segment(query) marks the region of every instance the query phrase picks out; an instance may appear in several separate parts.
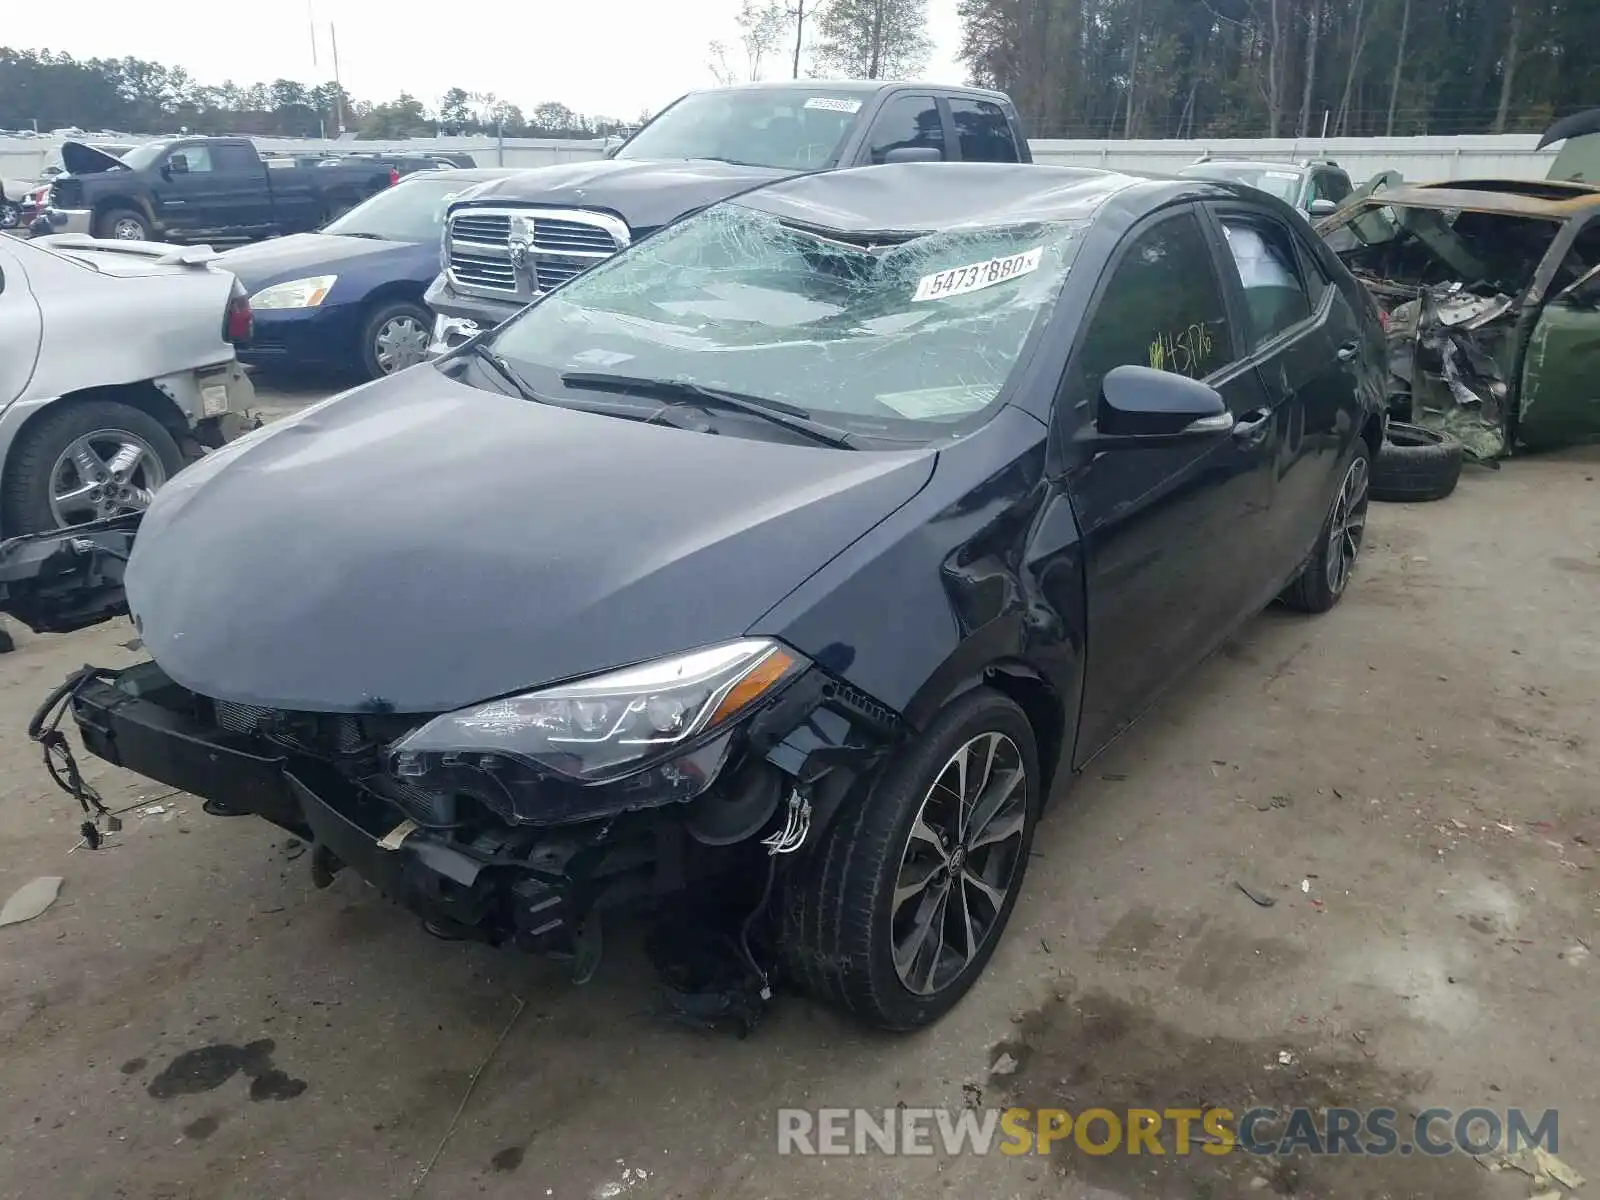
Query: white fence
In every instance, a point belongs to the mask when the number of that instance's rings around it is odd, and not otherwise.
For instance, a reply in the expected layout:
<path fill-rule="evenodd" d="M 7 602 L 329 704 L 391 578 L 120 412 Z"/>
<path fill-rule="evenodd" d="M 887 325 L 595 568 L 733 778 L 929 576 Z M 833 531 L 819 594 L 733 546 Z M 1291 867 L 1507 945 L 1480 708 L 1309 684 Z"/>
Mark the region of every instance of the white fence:
<path fill-rule="evenodd" d="M 1281 139 L 1104 141 L 1034 140 L 1031 144 L 1037 162 L 1161 173 L 1173 172 L 1204 154 L 1284 160 L 1318 156 L 1335 158 L 1359 184 L 1381 170 L 1393 169 L 1410 181 L 1485 178 L 1544 178 L 1556 151 L 1535 151 L 1537 137 L 1526 135 L 1306 140 Z M 601 157 L 603 143 L 598 140 L 572 140 L 465 138 L 418 139 L 392 142 L 335 142 L 261 138 L 255 142 L 262 149 L 313 152 L 356 149 L 374 151 L 460 151 L 472 154 L 480 166 L 534 167 Z M 57 151 L 56 139 L 0 139 L 0 179 L 33 180 Z"/>

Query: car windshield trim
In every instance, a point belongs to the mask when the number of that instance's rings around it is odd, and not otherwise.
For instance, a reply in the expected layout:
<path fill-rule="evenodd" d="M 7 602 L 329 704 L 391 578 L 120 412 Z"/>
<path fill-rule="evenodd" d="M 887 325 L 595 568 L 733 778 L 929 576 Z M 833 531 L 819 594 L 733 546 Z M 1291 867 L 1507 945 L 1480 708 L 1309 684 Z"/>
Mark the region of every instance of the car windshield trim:
<path fill-rule="evenodd" d="M 563 386 L 576 389 L 590 389 L 666 397 L 678 396 L 693 406 L 708 406 L 732 409 L 794 431 L 838 448 L 854 449 L 851 432 L 818 421 L 805 409 L 766 397 L 731 391 L 681 379 L 656 379 L 601 372 L 569 372 L 560 376 Z"/>

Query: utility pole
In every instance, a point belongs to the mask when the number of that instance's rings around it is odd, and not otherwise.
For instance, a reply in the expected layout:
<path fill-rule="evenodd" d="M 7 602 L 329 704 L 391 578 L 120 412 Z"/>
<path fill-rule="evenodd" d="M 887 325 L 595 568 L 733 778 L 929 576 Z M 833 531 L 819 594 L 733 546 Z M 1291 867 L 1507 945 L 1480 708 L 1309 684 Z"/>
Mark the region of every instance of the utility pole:
<path fill-rule="evenodd" d="M 345 132 L 342 85 L 340 81 L 338 52 L 335 26 L 330 21 L 330 41 L 333 64 L 335 91 L 335 123 L 338 135 L 342 137 Z"/>

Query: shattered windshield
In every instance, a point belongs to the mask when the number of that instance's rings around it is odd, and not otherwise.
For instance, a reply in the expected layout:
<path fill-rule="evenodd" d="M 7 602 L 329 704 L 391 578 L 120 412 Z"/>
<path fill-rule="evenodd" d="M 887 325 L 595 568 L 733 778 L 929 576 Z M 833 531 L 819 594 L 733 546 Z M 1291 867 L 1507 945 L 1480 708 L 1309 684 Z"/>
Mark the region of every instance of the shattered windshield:
<path fill-rule="evenodd" d="M 614 156 L 619 159 L 679 160 L 712 159 L 747 165 L 793 170 L 815 170 L 829 165 L 864 105 L 862 97 L 822 86 L 814 88 L 753 89 L 694 93 L 684 97 L 638 133 Z"/>
<path fill-rule="evenodd" d="M 1050 313 L 1086 222 L 1039 222 L 870 238 L 807 230 L 731 201 L 665 231 L 578 277 L 492 334 L 493 350 L 530 378 L 599 371 L 687 382 L 787 403 L 839 426 L 888 436 L 928 438 L 990 406 L 1012 373 L 1031 331 Z"/>
<path fill-rule="evenodd" d="M 1290 170 L 1219 163 L 1206 163 L 1185 168 L 1181 173 L 1184 177 L 1204 178 L 1237 183 L 1263 191 L 1292 205 L 1298 203 L 1302 178 L 1300 173 Z"/>

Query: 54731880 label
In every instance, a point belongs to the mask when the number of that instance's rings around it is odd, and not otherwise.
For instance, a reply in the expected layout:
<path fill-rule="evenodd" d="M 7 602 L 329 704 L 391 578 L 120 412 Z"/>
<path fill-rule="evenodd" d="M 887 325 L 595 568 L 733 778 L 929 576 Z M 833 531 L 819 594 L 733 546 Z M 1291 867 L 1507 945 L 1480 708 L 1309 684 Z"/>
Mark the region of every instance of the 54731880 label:
<path fill-rule="evenodd" d="M 917 302 L 940 299 L 968 293 L 1012 280 L 1037 270 L 1041 263 L 1043 248 L 1038 247 L 1016 254 L 994 258 L 979 263 L 956 267 L 922 277 L 911 300 Z"/>

